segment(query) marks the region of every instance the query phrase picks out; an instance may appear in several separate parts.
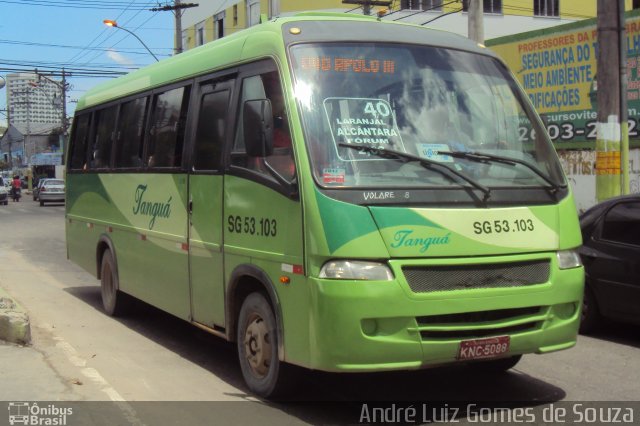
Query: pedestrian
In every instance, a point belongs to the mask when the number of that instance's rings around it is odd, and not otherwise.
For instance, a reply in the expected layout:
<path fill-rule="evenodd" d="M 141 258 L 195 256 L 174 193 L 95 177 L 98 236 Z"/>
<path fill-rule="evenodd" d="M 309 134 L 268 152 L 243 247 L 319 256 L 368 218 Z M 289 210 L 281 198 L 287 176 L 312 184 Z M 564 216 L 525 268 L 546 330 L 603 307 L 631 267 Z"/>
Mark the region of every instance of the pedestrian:
<path fill-rule="evenodd" d="M 14 201 L 14 202 L 19 201 L 19 200 L 21 196 L 21 191 L 22 183 L 20 177 L 17 175 L 15 175 L 12 182 L 12 197 Z"/>

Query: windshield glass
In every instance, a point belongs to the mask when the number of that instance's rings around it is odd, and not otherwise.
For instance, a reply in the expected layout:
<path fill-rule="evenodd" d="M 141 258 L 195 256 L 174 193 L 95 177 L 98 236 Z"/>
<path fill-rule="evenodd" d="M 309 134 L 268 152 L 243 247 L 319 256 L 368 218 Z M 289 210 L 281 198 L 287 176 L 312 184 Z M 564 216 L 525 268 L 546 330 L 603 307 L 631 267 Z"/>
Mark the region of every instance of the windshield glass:
<path fill-rule="evenodd" d="M 555 152 L 544 130 L 538 125 L 533 111 L 522 102 L 522 95 L 504 67 L 491 57 L 460 51 L 424 46 L 369 43 L 296 44 L 291 50 L 295 79 L 295 96 L 299 104 L 314 177 L 321 186 L 338 188 L 361 187 L 428 187 L 459 186 L 460 182 L 451 174 L 406 158 L 379 155 L 371 149 L 349 149 L 355 146 L 391 150 L 438 162 L 488 188 L 534 186 L 548 186 L 549 182 L 562 185 L 564 180 Z M 491 160 L 490 155 L 517 159 L 518 163 Z M 452 155 L 456 152 L 488 154 L 482 160 L 469 155 Z M 535 169 L 544 175 L 537 174 L 531 170 Z"/>

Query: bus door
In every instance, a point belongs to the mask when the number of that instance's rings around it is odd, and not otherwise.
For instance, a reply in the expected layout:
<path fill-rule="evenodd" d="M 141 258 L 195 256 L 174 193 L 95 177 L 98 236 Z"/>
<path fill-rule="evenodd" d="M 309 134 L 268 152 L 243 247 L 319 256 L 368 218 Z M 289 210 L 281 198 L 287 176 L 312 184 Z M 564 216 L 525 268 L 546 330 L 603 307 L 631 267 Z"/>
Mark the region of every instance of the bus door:
<path fill-rule="evenodd" d="M 197 107 L 197 121 L 193 138 L 193 149 L 191 157 L 191 168 L 189 176 L 189 207 L 190 211 L 189 242 L 192 320 L 210 327 L 216 325 L 224 327 L 224 284 L 222 240 L 223 190 L 222 155 L 224 151 L 224 143 L 229 127 L 229 105 L 232 93 L 233 79 L 224 81 L 205 81 L 199 84 Z"/>

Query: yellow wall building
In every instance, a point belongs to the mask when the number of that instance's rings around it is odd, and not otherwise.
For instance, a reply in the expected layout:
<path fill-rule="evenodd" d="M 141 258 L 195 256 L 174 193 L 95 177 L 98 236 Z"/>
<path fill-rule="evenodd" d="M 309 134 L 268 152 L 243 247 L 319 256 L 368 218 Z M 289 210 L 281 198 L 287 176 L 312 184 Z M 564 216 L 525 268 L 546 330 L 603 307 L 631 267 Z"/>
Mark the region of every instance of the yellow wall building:
<path fill-rule="evenodd" d="M 262 14 L 269 18 L 294 14 L 301 11 L 322 11 L 362 13 L 362 8 L 353 4 L 346 4 L 341 0 L 199 0 L 199 6 L 184 10 L 182 21 L 183 30 L 182 34 L 183 48 L 186 50 L 228 35 L 258 23 Z M 485 12 L 484 19 L 485 38 L 489 39 L 529 31 L 547 28 L 596 16 L 597 0 L 482 0 Z M 403 21 L 443 29 L 465 35 L 467 34 L 467 0 L 391 0 L 388 14 L 383 19 Z M 640 7 L 640 0 L 625 0 L 626 10 Z M 372 11 L 377 12 L 381 7 L 373 7 Z"/>

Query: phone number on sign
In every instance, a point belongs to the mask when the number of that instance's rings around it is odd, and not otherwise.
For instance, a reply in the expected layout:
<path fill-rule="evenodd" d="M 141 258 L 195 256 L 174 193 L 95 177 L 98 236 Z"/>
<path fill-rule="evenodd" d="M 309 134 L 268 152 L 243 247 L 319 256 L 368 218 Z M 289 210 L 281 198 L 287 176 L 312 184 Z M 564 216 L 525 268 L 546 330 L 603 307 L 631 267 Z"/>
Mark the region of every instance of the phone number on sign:
<path fill-rule="evenodd" d="M 586 122 L 584 127 L 576 127 L 572 122 L 565 122 L 558 124 L 555 123 L 547 125 L 547 131 L 551 140 L 555 141 L 559 140 L 564 141 L 570 141 L 577 137 L 582 137 L 588 140 L 595 140 L 597 137 L 597 121 L 591 120 Z M 535 139 L 535 129 L 524 127 L 519 127 L 519 140 L 522 142 Z M 630 118 L 628 121 L 628 134 L 631 138 L 639 136 L 638 127 L 638 122 L 634 119 Z"/>

